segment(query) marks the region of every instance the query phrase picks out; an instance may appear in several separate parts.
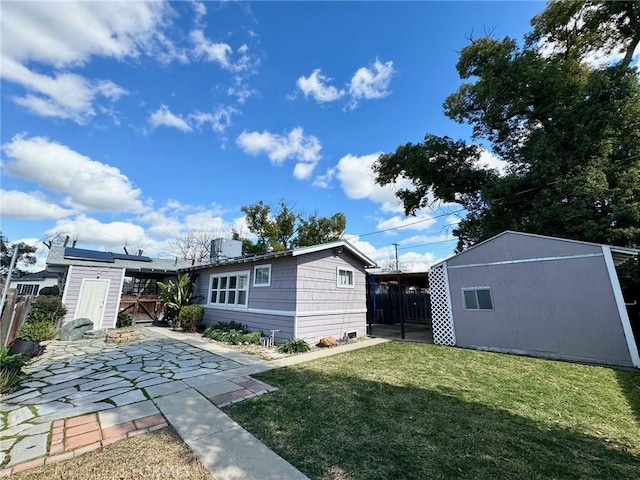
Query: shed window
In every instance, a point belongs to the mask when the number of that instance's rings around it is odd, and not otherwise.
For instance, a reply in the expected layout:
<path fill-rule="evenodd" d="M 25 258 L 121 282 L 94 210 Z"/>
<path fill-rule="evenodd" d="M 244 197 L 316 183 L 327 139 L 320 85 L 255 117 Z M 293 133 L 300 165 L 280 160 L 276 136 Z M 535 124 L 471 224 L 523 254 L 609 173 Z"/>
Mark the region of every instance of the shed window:
<path fill-rule="evenodd" d="M 271 265 L 262 265 L 254 267 L 254 286 L 270 286 L 271 272 Z"/>
<path fill-rule="evenodd" d="M 490 287 L 474 287 L 472 288 L 463 288 L 462 290 L 464 305 L 466 310 L 494 310 Z"/>
<path fill-rule="evenodd" d="M 351 269 L 342 268 L 338 267 L 337 272 L 337 287 L 342 288 L 354 288 L 354 271 Z"/>
<path fill-rule="evenodd" d="M 247 306 L 248 292 L 248 284 L 249 272 L 231 272 L 233 273 L 217 274 L 211 276 L 210 300 L 210 304 L 234 306 Z"/>

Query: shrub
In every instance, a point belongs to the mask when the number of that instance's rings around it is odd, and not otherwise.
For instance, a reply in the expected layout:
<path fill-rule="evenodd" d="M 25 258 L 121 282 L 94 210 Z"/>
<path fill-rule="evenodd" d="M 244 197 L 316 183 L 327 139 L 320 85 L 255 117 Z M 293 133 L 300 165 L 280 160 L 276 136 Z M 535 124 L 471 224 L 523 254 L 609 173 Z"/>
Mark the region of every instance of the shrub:
<path fill-rule="evenodd" d="M 59 286 L 49 286 L 51 287 L 46 287 L 42 288 L 39 292 L 39 296 L 60 296 Z"/>
<path fill-rule="evenodd" d="M 117 317 L 116 326 L 116 328 L 124 328 L 129 327 L 133 324 L 133 319 L 131 315 L 125 312 L 120 312 Z"/>
<path fill-rule="evenodd" d="M 66 315 L 67 310 L 62 302 L 60 297 L 52 296 L 37 296 L 31 305 L 30 314 L 29 312 L 28 320 L 37 317 L 38 321 L 45 319 L 52 323 L 57 325 L 60 320 Z"/>
<path fill-rule="evenodd" d="M 26 340 L 37 341 L 37 342 L 54 339 L 57 335 L 57 329 L 54 324 L 46 320 L 27 320 L 20 330 L 18 338 Z"/>
<path fill-rule="evenodd" d="M 196 331 L 196 327 L 201 321 L 203 317 L 204 313 L 204 307 L 197 305 L 187 305 L 181 309 L 178 317 L 180 325 L 185 332 L 191 333 Z"/>
<path fill-rule="evenodd" d="M 174 329 L 179 319 L 179 314 L 182 308 L 190 304 L 193 299 L 194 279 L 192 274 L 186 273 L 178 276 L 176 284 L 171 279 L 168 283 L 157 282 L 160 292 L 160 296 L 164 304 L 165 312 L 164 318 Z"/>
<path fill-rule="evenodd" d="M 215 340 L 235 345 L 245 343 L 253 343 L 257 344 L 263 335 L 261 331 L 252 332 L 248 331 L 246 326 L 236 322 L 225 323 L 221 322 L 204 330 L 203 336 Z"/>
<path fill-rule="evenodd" d="M 8 347 L 0 347 L 0 394 L 3 394 L 7 392 L 18 383 L 22 375 L 21 369 L 27 359 L 23 354 L 12 354 Z"/>
<path fill-rule="evenodd" d="M 22 373 L 20 370 L 12 370 L 0 369 L 0 394 L 4 394 L 9 392 L 20 380 Z"/>
<path fill-rule="evenodd" d="M 311 348 L 309 344 L 305 341 L 301 339 L 297 339 L 295 340 L 287 340 L 278 345 L 277 350 L 278 353 L 293 354 L 308 352 Z"/>
<path fill-rule="evenodd" d="M 17 370 L 21 370 L 26 361 L 26 357 L 21 354 L 12 354 L 8 347 L 0 347 L 0 369 Z"/>

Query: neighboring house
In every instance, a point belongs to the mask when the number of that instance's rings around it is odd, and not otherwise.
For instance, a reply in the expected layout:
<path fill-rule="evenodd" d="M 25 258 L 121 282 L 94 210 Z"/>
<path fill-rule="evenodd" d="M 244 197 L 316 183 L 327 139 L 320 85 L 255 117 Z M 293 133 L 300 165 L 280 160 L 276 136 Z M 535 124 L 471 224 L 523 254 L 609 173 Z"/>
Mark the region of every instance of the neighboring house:
<path fill-rule="evenodd" d="M 507 231 L 472 247 L 433 266 L 429 274 L 435 343 L 576 361 L 640 367 L 638 350 L 625 305 L 615 267 L 640 254 L 639 250 L 543 236 Z"/>
<path fill-rule="evenodd" d="M 114 328 L 120 308 L 121 298 L 125 277 L 144 278 L 165 281 L 170 278 L 175 278 L 178 269 L 192 263 L 170 259 L 153 259 L 149 257 L 65 247 L 52 247 L 47 258 L 47 270 L 61 274 L 62 282 L 60 286 L 63 302 L 68 311 L 62 322 L 66 323 L 77 318 L 88 318 L 93 321 L 94 329 Z"/>
<path fill-rule="evenodd" d="M 274 329 L 276 341 L 300 338 L 314 344 L 321 336 L 332 336 L 337 338 L 362 336 L 366 334 L 367 296 L 367 281 L 365 268 L 376 266 L 373 261 L 346 241 L 338 241 L 320 245 L 292 249 L 248 257 L 225 258 L 208 265 L 202 265 L 186 269 L 195 273 L 195 294 L 205 311 L 204 320 L 205 325 L 234 321 L 246 325 L 251 331 L 260 330 L 267 336 Z"/>
<path fill-rule="evenodd" d="M 18 295 L 38 295 L 41 289 L 47 287 L 58 286 L 58 281 L 59 277 L 58 273 L 45 270 L 28 274 L 27 274 L 17 278 L 13 278 L 10 283 L 9 288 L 16 288 Z"/>

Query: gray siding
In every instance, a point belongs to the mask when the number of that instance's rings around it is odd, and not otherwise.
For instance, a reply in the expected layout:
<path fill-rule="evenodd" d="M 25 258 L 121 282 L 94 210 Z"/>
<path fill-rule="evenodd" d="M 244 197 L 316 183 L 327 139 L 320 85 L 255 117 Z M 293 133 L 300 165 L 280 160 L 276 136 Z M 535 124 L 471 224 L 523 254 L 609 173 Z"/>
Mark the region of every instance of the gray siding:
<path fill-rule="evenodd" d="M 326 250 L 299 257 L 297 285 L 297 312 L 326 312 L 349 311 L 361 309 L 366 309 L 366 277 L 365 270 L 361 263 L 346 251 L 334 257 L 333 250 Z M 337 288 L 337 270 L 338 266 L 354 270 L 354 288 Z"/>
<path fill-rule="evenodd" d="M 298 318 L 298 338 L 302 338 L 312 345 L 316 344 L 321 337 L 332 336 L 337 339 L 341 339 L 349 332 L 357 331 L 357 336 L 362 338 L 366 333 L 366 312 L 361 313 L 352 313 L 317 315 Z"/>
<path fill-rule="evenodd" d="M 603 256 L 584 258 L 448 269 L 457 346 L 463 347 L 488 348 L 532 355 L 569 360 L 632 366 L 629 353 Z M 494 305 L 494 311 L 468 311 L 464 309 L 461 287 L 491 286 Z M 570 252 L 554 241 L 549 241 L 551 251 L 535 248 L 535 255 L 545 257 L 588 250 L 591 246 L 563 242 L 573 248 Z M 482 250 L 488 250 L 491 255 L 496 245 L 503 245 L 503 241 L 476 249 L 472 264 L 480 258 L 484 260 L 498 258 L 492 255 L 481 256 Z M 509 252 L 523 252 L 521 247 L 515 248 L 511 245 Z M 470 258 L 461 256 L 456 259 L 467 262 Z M 531 243 L 524 236 L 525 244 Z"/>
<path fill-rule="evenodd" d="M 232 272 L 249 271 L 248 308 L 253 309 L 261 309 L 279 311 L 295 311 L 296 307 L 296 260 L 290 257 L 272 259 L 255 263 L 250 262 L 242 264 L 226 265 L 202 270 L 198 272 L 194 293 L 198 298 L 197 303 L 205 305 L 209 303 L 209 288 L 211 275 Z M 254 266 L 271 265 L 271 284 L 267 287 L 260 286 L 254 287 Z"/>
<path fill-rule="evenodd" d="M 601 246 L 593 245 L 559 239 L 540 237 L 510 232 L 506 232 L 464 252 L 448 260 L 446 265 L 451 266 L 526 259 L 602 253 Z"/>
<path fill-rule="evenodd" d="M 252 312 L 245 309 L 224 309 L 206 306 L 205 305 L 203 323 L 206 326 L 214 325 L 219 322 L 239 322 L 247 326 L 249 330 L 254 331 L 261 330 L 265 335 L 269 335 L 271 330 L 280 330 L 276 334 L 276 341 L 280 342 L 284 340 L 293 338 L 294 334 L 294 317 L 290 316 L 276 315 Z"/>
<path fill-rule="evenodd" d="M 64 324 L 76 318 L 75 314 L 78 303 L 83 278 L 92 279 L 110 280 L 109 288 L 103 312 L 102 326 L 94 324 L 94 328 L 114 328 L 116 324 L 117 314 L 119 309 L 121 292 L 121 286 L 124 270 L 119 268 L 78 266 L 71 266 L 71 270 L 67 277 L 63 297 L 65 306 L 67 307 L 67 313 L 63 320 Z"/>

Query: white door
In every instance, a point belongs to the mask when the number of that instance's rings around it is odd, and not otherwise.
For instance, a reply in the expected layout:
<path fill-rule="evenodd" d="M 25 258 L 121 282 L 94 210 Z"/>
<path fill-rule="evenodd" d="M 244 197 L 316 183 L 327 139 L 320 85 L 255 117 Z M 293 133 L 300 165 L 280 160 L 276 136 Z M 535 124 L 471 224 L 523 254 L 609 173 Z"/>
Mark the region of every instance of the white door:
<path fill-rule="evenodd" d="M 103 315 L 109 284 L 109 280 L 94 280 L 84 279 L 82 282 L 78 304 L 74 318 L 87 318 L 92 321 L 95 329 L 101 328 Z"/>

